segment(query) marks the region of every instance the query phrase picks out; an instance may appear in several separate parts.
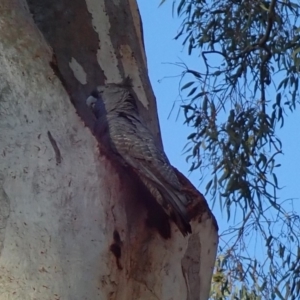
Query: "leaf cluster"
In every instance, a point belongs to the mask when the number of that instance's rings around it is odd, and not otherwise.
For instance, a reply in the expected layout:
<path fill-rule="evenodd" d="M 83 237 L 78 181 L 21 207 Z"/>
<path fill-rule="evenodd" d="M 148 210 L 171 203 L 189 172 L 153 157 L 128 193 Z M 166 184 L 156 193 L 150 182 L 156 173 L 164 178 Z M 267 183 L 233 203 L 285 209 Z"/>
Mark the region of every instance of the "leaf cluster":
<path fill-rule="evenodd" d="M 279 126 L 283 127 L 288 112 L 296 109 L 299 102 L 300 38 L 300 1 L 224 0 L 219 1 L 197 0 L 178 0 L 173 2 L 173 12 L 180 16 L 182 23 L 176 39 L 181 39 L 189 54 L 199 54 L 201 69 L 189 68 L 183 64 L 181 91 L 186 97 L 182 106 L 187 124 L 192 128 L 186 147 L 187 159 L 191 166 L 190 171 L 212 172 L 206 185 L 206 193 L 211 195 L 214 205 L 218 199 L 220 206 L 227 211 L 228 221 L 233 215 L 242 215 L 242 222 L 235 228 L 231 228 L 231 237 L 235 234 L 235 241 L 230 245 L 226 245 L 221 249 L 213 284 L 211 299 L 298 299 L 300 294 L 299 263 L 299 242 L 298 238 L 299 218 L 295 212 L 286 213 L 277 195 L 280 188 L 277 177 L 283 146 L 276 134 Z M 262 264 L 248 255 L 240 255 L 247 250 L 246 240 L 252 230 L 265 246 L 266 261 Z M 280 224 L 281 230 L 274 226 Z"/>

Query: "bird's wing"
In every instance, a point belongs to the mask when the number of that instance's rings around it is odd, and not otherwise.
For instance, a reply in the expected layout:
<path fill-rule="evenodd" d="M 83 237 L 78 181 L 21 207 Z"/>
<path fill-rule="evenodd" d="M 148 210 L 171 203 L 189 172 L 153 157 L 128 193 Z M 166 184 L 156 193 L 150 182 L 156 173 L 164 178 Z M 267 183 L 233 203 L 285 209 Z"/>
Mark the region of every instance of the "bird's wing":
<path fill-rule="evenodd" d="M 113 124 L 113 126 L 109 126 L 110 135 L 114 136 L 112 140 L 115 144 L 116 150 L 122 155 L 126 156 L 127 154 L 138 161 L 146 162 L 150 169 L 163 181 L 167 179 L 170 185 L 180 192 L 181 186 L 164 152 L 162 151 L 156 146 L 154 138 L 150 131 L 136 117 L 128 116 L 108 116 L 108 118 L 118 118 L 118 122 L 113 122 L 109 120 L 108 124 Z"/>
<path fill-rule="evenodd" d="M 113 122 L 109 121 L 109 124 L 114 124 L 109 130 L 111 135 L 114 137 L 112 140 L 117 151 L 124 159 L 130 165 L 150 180 L 158 185 L 158 189 L 162 192 L 162 190 L 175 200 L 177 197 L 181 204 L 185 206 L 188 204 L 187 198 L 183 196 L 181 192 L 181 186 L 175 173 L 164 153 L 156 146 L 153 136 L 149 130 L 141 123 L 137 117 L 133 116 L 124 116 L 116 115 L 114 116 L 108 116 L 108 118 L 118 118 L 118 122 Z"/>

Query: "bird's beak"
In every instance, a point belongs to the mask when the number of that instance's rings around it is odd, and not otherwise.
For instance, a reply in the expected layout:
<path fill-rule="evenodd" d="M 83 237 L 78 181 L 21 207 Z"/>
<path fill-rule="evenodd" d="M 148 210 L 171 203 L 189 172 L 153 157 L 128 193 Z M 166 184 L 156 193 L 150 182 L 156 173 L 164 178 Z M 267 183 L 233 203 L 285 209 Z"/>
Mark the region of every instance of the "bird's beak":
<path fill-rule="evenodd" d="M 90 95 L 86 100 L 86 105 L 90 108 L 92 109 L 94 106 L 97 100 L 94 96 Z"/>

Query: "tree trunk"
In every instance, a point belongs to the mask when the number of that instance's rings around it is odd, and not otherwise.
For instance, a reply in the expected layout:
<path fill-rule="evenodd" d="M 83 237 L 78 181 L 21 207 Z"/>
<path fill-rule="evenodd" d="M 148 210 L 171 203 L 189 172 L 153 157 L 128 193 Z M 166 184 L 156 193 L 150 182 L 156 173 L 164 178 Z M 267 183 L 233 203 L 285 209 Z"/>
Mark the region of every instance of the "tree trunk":
<path fill-rule="evenodd" d="M 142 114 L 161 146 L 155 99 L 149 82 L 139 14 L 135 0 L 112 1 L 108 0 L 2 0 L 0 6 L 0 240 L 0 299 L 38 299 L 82 300 L 109 299 L 131 300 L 140 299 L 173 299 L 204 300 L 208 299 L 218 240 L 216 222 L 208 208 L 205 200 L 183 176 L 178 173 L 186 193 L 193 198 L 193 209 L 192 234 L 185 238 L 171 222 L 171 238 L 166 239 L 146 221 L 149 216 L 143 199 L 145 194 L 130 175 L 125 173 L 106 156 L 90 131 L 94 121 L 84 103 L 91 90 L 104 81 L 119 82 L 128 75 L 132 78 Z"/>

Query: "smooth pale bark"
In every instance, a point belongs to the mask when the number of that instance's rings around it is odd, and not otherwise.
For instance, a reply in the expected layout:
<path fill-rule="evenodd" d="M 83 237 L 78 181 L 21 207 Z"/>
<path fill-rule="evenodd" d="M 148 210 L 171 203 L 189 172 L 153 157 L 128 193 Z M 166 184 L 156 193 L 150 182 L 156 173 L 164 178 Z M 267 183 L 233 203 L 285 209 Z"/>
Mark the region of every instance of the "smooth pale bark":
<path fill-rule="evenodd" d="M 38 299 L 82 300 L 107 299 L 173 299 L 204 300 L 208 299 L 218 240 L 216 223 L 206 204 L 205 199 L 188 183 L 182 178 L 187 193 L 193 196 L 195 201 L 194 218 L 192 222 L 193 234 L 184 239 L 172 222 L 172 237 L 167 240 L 162 238 L 157 231 L 146 225 L 147 211 L 141 199 L 142 195 L 135 180 L 123 172 L 105 156 L 89 128 L 94 124 L 85 105 L 85 100 L 90 91 L 99 83 L 120 81 L 128 74 L 133 80 L 135 93 L 140 101 L 140 110 L 160 145 L 160 140 L 155 101 L 148 77 L 139 15 L 135 1 L 75 0 L 31 0 L 27 2 L 15 0 L 2 0 L 0 6 L 0 241 L 0 299 Z M 119 250 L 121 254 L 120 260 L 115 257 Z"/>

